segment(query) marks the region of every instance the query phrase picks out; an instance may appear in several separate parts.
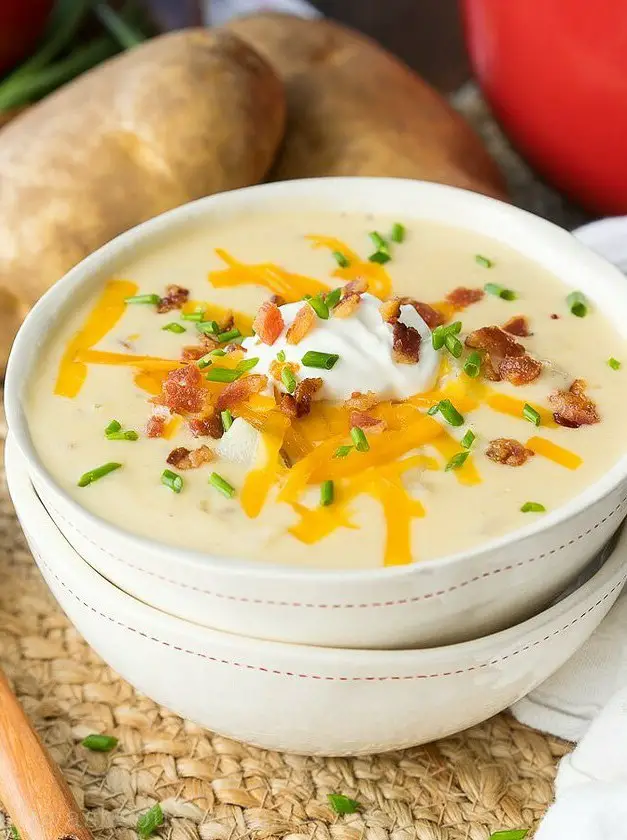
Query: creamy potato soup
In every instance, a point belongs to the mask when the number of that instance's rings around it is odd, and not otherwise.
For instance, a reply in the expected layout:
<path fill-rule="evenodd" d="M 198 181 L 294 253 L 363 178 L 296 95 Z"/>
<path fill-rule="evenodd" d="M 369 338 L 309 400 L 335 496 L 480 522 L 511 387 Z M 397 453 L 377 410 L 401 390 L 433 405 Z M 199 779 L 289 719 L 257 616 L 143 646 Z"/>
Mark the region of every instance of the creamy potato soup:
<path fill-rule="evenodd" d="M 138 251 L 87 298 L 62 314 L 29 384 L 27 411 L 33 443 L 54 479 L 83 507 L 121 528 L 158 541 L 215 555 L 323 568 L 376 567 L 417 562 L 472 548 L 547 515 L 601 477 L 624 451 L 623 382 L 624 340 L 591 302 L 515 251 L 475 233 L 419 221 L 304 211 L 298 214 L 265 213 L 198 225 Z"/>

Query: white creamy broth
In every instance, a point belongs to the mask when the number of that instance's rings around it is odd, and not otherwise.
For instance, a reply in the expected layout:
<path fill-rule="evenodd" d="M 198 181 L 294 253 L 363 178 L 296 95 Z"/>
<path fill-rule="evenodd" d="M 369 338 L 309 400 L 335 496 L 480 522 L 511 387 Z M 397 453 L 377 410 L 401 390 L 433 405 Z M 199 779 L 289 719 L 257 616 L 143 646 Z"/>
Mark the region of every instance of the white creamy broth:
<path fill-rule="evenodd" d="M 273 291 L 253 284 L 214 288 L 207 275 L 226 266 L 213 249 L 221 249 L 246 265 L 270 263 L 335 288 L 343 283 L 332 275 L 338 267 L 329 247 L 314 248 L 306 235 L 335 236 L 365 260 L 374 250 L 367 233 L 375 229 L 386 234 L 397 220 L 406 225 L 405 241 L 390 246 L 391 260 L 383 267 L 392 282 L 392 293 L 435 305 L 456 287 L 481 288 L 491 282 L 515 291 L 518 299 L 509 301 L 491 294 L 448 317 L 463 322 L 459 340 L 480 327 L 503 324 L 514 315 L 525 315 L 533 335 L 518 339 L 532 357 L 546 363 L 537 379 L 523 386 L 459 376 L 468 348 L 458 361 L 445 350 L 439 351 L 447 361 L 435 389 L 454 400 L 467 386 L 545 408 L 550 419 L 549 395 L 581 378 L 601 417 L 598 423 L 571 428 L 543 422 L 538 428 L 523 418 L 493 410 L 480 395 L 470 410 L 461 410 L 465 424 L 455 429 L 439 414 L 434 416 L 448 436 L 449 448 L 446 452 L 433 441 L 401 453 L 401 458 L 425 455 L 424 461 L 397 475 L 391 492 L 386 464 L 374 467 L 374 484 L 357 491 L 338 476 L 334 481 L 335 501 L 322 512 L 331 524 L 324 536 L 303 527 L 303 508 L 319 511 L 320 483 L 314 481 L 288 503 L 276 498 L 299 461 L 275 471 L 267 498 L 258 516 L 249 516 L 242 506 L 242 492 L 253 470 L 262 466 L 267 438 L 261 442 L 255 463 L 240 463 L 219 455 L 199 468 L 182 470 L 165 462 L 173 448 L 208 446 L 214 453 L 220 441 L 191 435 L 186 417 L 170 439 L 147 437 L 146 424 L 154 409 L 150 394 L 134 381 L 141 366 L 87 363 L 85 381 L 73 398 L 54 393 L 63 355 L 94 307 L 105 283 L 63 316 L 42 352 L 28 389 L 27 413 L 33 442 L 43 462 L 60 486 L 85 508 L 124 529 L 155 540 L 216 555 L 323 568 L 378 567 L 384 564 L 429 559 L 466 549 L 528 524 L 544 513 L 520 511 L 525 502 L 536 502 L 551 512 L 601 477 L 624 452 L 621 390 L 625 371 L 610 368 L 609 357 L 627 362 L 623 339 L 592 303 L 585 318 L 572 316 L 565 301 L 570 290 L 551 274 L 513 250 L 475 233 L 420 221 L 327 213 L 249 215 L 190 228 L 139 252 L 118 268 L 112 280 L 135 284 L 138 294 L 163 294 L 170 283 L 189 289 L 190 300 L 208 302 L 252 316 Z M 157 315 L 155 305 L 128 304 L 113 327 L 91 347 L 92 351 L 178 360 L 184 347 L 199 343 L 195 322 L 183 320 L 179 309 Z M 491 440 L 502 437 L 524 443 L 534 436 L 560 445 L 582 461 L 572 470 L 538 453 L 518 467 L 495 462 L 485 454 Z M 409 555 L 403 552 L 403 520 L 388 514 L 396 499 L 413 508 L 409 529 Z M 80 475 L 107 462 L 120 462 L 123 467 L 84 487 L 76 486 Z M 469 429 L 475 434 L 468 461 L 460 470 L 444 469 L 453 454 L 465 451 L 459 442 Z M 112 419 L 139 435 L 136 441 L 106 439 L 104 431 Z M 236 490 L 233 498 L 225 498 L 208 480 L 215 471 Z M 165 468 L 184 479 L 180 494 L 160 482 Z M 309 335 L 307 348 L 325 340 L 325 321 Z M 275 347 L 288 349 L 288 361 L 299 358 L 299 346 L 288 348 L 282 335 Z M 366 435 L 374 453 L 392 427 L 378 435 Z M 264 347 L 264 367 L 244 375 L 268 374 L 268 347 Z M 315 402 L 309 422 L 333 402 Z M 247 339 L 244 359 L 256 356 L 254 339 Z M 302 367 L 296 379 L 327 373 Z M 184 334 L 161 329 L 170 322 L 183 325 Z M 328 458 L 330 476 L 340 468 L 331 451 Z M 345 462 L 372 456 L 352 449 Z M 339 444 L 350 446 L 353 442 L 347 430 Z M 342 375 L 342 357 L 330 373 Z M 490 268 L 476 260 L 476 254 L 489 258 Z M 422 351 L 431 350 L 427 331 Z M 415 516 L 418 500 L 425 515 Z M 261 397 L 265 411 L 271 397 Z M 463 483 L 474 475 L 479 483 Z M 219 355 L 210 367 L 220 367 Z"/>

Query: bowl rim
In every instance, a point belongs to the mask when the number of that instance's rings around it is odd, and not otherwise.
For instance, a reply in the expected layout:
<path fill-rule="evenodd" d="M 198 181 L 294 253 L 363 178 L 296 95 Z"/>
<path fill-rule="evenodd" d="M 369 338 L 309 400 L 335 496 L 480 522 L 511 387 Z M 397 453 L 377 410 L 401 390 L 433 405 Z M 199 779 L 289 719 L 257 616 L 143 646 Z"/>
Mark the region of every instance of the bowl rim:
<path fill-rule="evenodd" d="M 175 560 L 190 566 L 200 565 L 236 577 L 254 575 L 268 579 L 319 584 L 346 579 L 351 582 L 374 583 L 402 578 L 418 570 L 430 571 L 476 559 L 568 522 L 618 488 L 627 478 L 627 450 L 603 476 L 569 501 L 535 521 L 472 548 L 402 566 L 384 566 L 371 569 L 321 569 L 209 554 L 202 551 L 178 547 L 144 537 L 117 526 L 80 505 L 55 480 L 43 464 L 31 441 L 21 397 L 29 371 L 26 360 L 34 345 L 42 342 L 72 292 L 93 281 L 108 263 L 180 227 L 184 228 L 223 211 L 246 211 L 276 200 L 309 198 L 328 201 L 332 195 L 355 193 L 369 196 L 377 192 L 395 191 L 404 200 L 413 199 L 423 212 L 415 214 L 416 220 L 435 218 L 423 205 L 433 202 L 492 218 L 495 229 L 491 237 L 502 241 L 497 223 L 524 238 L 532 238 L 540 250 L 559 252 L 561 261 L 590 278 L 601 291 L 612 288 L 612 302 L 626 316 L 624 321 L 616 321 L 616 311 L 599 306 L 606 317 L 614 318 L 617 329 L 622 324 L 627 338 L 627 286 L 621 272 L 562 228 L 529 212 L 489 197 L 458 188 L 429 182 L 392 178 L 360 177 L 334 177 L 305 179 L 256 185 L 205 197 L 179 206 L 127 230 L 82 260 L 50 288 L 31 309 L 16 336 L 8 361 L 5 379 L 5 408 L 8 426 L 31 471 L 41 483 L 63 499 L 64 504 L 91 529 L 99 529 L 116 540 L 124 540 L 131 550 L 138 550 L 171 562 Z M 526 248 L 518 251 L 531 259 L 541 262 Z"/>
<path fill-rule="evenodd" d="M 285 641 L 260 639 L 204 626 L 163 611 L 125 592 L 94 569 L 71 545 L 60 531 L 39 497 L 28 474 L 26 465 L 13 437 L 9 435 L 5 448 L 7 481 L 12 499 L 19 495 L 20 501 L 15 507 L 26 508 L 35 521 L 38 536 L 45 532 L 45 546 L 54 546 L 54 563 L 44 562 L 65 588 L 87 608 L 109 618 L 104 611 L 109 605 L 134 612 L 146 625 L 151 621 L 163 628 L 187 630 L 209 646 L 216 641 L 240 650 L 244 646 L 251 657 L 267 652 L 299 659 L 299 664 L 306 658 L 312 662 L 331 665 L 341 659 L 343 668 L 370 666 L 374 670 L 382 665 L 401 668 L 417 659 L 430 663 L 445 655 L 474 656 L 481 644 L 506 649 L 514 643 L 516 654 L 537 643 L 529 642 L 530 635 L 547 629 L 544 641 L 571 625 L 570 617 L 613 580 L 617 579 L 610 592 L 624 584 L 627 577 L 627 527 L 618 534 L 614 547 L 599 568 L 577 588 L 553 605 L 524 621 L 502 630 L 465 641 L 436 647 L 391 649 L 365 649 L 293 644 Z M 80 594 L 74 592 L 65 580 L 68 568 L 72 579 L 78 576 L 90 579 L 83 586 Z M 548 630 L 549 625 L 563 621 L 569 622 L 554 630 Z M 243 667 L 255 667 L 242 662 L 237 663 Z M 610 593 L 598 599 L 599 605 Z M 591 607 L 580 613 L 584 617 Z M 618 580 L 622 568 L 623 581 Z M 515 654 L 508 651 L 507 659 Z M 88 599 L 83 590 L 90 592 Z"/>

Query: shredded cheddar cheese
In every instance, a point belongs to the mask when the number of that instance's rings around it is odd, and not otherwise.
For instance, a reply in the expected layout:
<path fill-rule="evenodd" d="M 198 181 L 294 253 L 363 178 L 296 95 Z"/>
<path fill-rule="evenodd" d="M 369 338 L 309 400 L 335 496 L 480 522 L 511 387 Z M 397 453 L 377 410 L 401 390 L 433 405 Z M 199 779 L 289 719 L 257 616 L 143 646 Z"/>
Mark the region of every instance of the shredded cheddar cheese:
<path fill-rule="evenodd" d="M 392 292 L 392 284 L 388 273 L 383 265 L 365 260 L 340 240 L 334 237 L 315 235 L 305 237 L 312 242 L 315 248 L 327 248 L 333 252 L 340 252 L 349 262 L 348 267 L 336 267 L 332 275 L 348 282 L 359 277 L 367 278 L 369 292 L 382 300 L 390 296 Z"/>
<path fill-rule="evenodd" d="M 300 300 L 307 294 L 314 296 L 320 293 L 330 291 L 329 287 L 320 281 L 301 275 L 292 273 L 272 263 L 246 264 L 239 261 L 222 249 L 216 249 L 216 254 L 228 265 L 226 269 L 209 272 L 209 281 L 215 288 L 230 287 L 242 285 L 255 285 L 263 287 L 280 296 L 287 302 L 294 302 Z"/>
<path fill-rule="evenodd" d="M 575 453 L 560 446 L 545 438 L 537 436 L 533 436 L 527 441 L 526 446 L 535 453 L 551 460 L 559 465 L 571 470 L 575 470 L 583 463 L 583 459 Z"/>

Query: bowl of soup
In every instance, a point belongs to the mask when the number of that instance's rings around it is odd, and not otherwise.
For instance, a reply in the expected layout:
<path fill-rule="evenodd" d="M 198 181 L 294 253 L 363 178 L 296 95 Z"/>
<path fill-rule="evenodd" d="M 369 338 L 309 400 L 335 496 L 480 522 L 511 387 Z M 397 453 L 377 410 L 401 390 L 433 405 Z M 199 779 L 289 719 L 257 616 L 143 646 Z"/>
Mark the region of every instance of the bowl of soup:
<path fill-rule="evenodd" d="M 265 185 L 214 196 L 173 210 L 122 235 L 81 263 L 47 293 L 28 316 L 16 340 L 7 370 L 6 403 L 9 427 L 42 502 L 67 540 L 96 570 L 129 594 L 174 615 L 232 633 L 308 644 L 370 648 L 447 644 L 498 630 L 533 615 L 571 582 L 620 524 L 625 511 L 627 457 L 622 402 L 627 323 L 627 291 L 621 274 L 559 227 L 503 203 L 455 188 L 404 180 L 331 178 Z"/>

